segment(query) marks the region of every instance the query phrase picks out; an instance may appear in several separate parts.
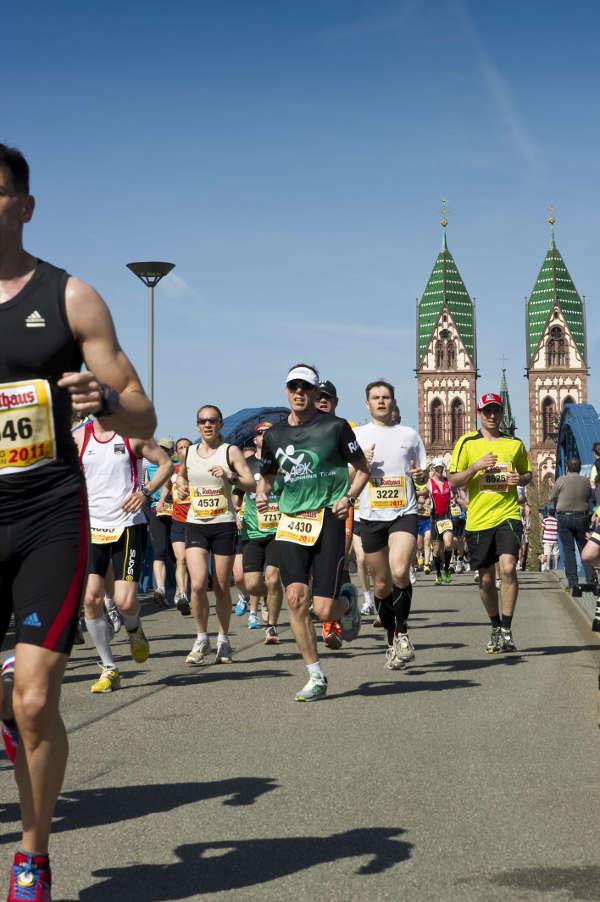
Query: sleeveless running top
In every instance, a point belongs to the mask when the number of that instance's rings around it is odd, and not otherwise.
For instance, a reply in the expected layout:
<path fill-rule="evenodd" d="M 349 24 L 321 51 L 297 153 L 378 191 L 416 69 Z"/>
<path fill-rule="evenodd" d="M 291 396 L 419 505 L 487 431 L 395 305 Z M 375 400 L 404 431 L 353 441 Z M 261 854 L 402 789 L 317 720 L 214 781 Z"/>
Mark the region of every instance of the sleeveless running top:
<path fill-rule="evenodd" d="M 448 513 L 451 497 L 451 488 L 448 480 L 444 479 L 441 489 L 434 479 L 429 479 L 428 486 L 433 503 L 433 511 L 436 516 L 444 516 Z"/>
<path fill-rule="evenodd" d="M 80 488 L 82 480 L 76 447 L 71 434 L 71 404 L 69 392 L 56 384 L 65 371 L 79 372 L 82 365 L 81 351 L 66 320 L 65 291 L 68 275 L 65 271 L 39 260 L 33 276 L 17 295 L 0 305 L 0 469 L 0 523 L 5 523 L 34 507 L 39 510 Z"/>
<path fill-rule="evenodd" d="M 188 450 L 186 458 L 187 471 L 190 490 L 190 504 L 187 516 L 187 522 L 199 524 L 211 524 L 230 522 L 235 522 L 235 510 L 232 503 L 231 494 L 231 486 L 228 480 L 215 477 L 209 472 L 209 468 L 219 466 L 230 471 L 231 467 L 228 460 L 228 452 L 229 444 L 223 442 L 208 458 L 199 457 L 198 451 L 199 445 L 192 445 Z"/>
<path fill-rule="evenodd" d="M 124 500 L 143 485 L 142 471 L 142 458 L 135 455 L 128 440 L 115 433 L 108 439 L 103 441 L 96 437 L 93 430 L 93 421 L 84 426 L 84 435 L 80 455 L 81 463 L 86 478 L 91 529 L 102 529 L 122 528 L 147 522 L 143 510 L 133 513 L 124 512 L 122 507 Z"/>

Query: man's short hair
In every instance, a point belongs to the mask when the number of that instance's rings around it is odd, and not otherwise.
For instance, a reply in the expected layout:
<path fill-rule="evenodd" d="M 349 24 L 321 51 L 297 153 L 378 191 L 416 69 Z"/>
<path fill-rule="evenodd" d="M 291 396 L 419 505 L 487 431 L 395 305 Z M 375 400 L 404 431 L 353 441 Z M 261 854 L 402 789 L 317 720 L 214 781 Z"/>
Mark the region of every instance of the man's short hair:
<path fill-rule="evenodd" d="M 9 171 L 13 187 L 16 193 L 27 195 L 29 194 L 29 167 L 27 162 L 22 154 L 18 149 L 9 147 L 7 145 L 0 143 L 0 165 L 5 167 Z"/>
<path fill-rule="evenodd" d="M 566 463 L 566 467 L 567 471 L 572 472 L 580 472 L 581 468 L 581 460 L 577 457 L 573 457 L 568 459 Z"/>
<path fill-rule="evenodd" d="M 387 388 L 390 392 L 393 400 L 395 397 L 395 391 L 394 386 L 390 383 L 384 380 L 377 380 L 369 383 L 366 387 L 366 398 L 368 401 L 370 392 L 373 388 L 378 387 L 383 387 Z"/>

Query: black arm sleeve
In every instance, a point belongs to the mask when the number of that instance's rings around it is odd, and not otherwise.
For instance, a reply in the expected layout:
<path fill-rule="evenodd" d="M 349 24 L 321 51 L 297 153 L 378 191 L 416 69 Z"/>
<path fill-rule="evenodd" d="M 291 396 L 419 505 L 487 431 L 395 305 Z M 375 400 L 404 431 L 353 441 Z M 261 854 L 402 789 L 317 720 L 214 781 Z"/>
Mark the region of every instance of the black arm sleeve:
<path fill-rule="evenodd" d="M 279 469 L 272 442 L 271 430 L 267 430 L 263 438 L 263 442 L 261 452 L 261 460 L 260 473 L 264 476 L 276 475 Z"/>
<path fill-rule="evenodd" d="M 338 442 L 338 450 L 345 461 L 352 464 L 359 464 L 366 460 L 363 452 L 360 446 L 353 430 L 347 421 L 340 419 L 341 425 Z"/>

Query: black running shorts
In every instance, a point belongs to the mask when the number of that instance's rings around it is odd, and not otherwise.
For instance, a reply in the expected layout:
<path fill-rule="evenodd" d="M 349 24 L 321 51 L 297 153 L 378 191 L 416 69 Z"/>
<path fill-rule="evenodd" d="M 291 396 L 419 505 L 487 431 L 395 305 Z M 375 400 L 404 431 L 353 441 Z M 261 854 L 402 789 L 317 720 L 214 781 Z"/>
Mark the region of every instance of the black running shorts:
<path fill-rule="evenodd" d="M 312 567 L 312 595 L 326 598 L 335 598 L 341 582 L 345 553 L 345 521 L 335 517 L 330 509 L 326 508 L 321 533 L 315 545 L 311 547 L 305 547 L 292 542 L 278 540 L 280 563 L 280 573 L 282 582 L 285 587 L 293 583 L 308 584 Z"/>
<path fill-rule="evenodd" d="M 447 532 L 453 532 L 453 520 L 448 516 L 440 516 L 431 515 L 430 520 L 431 541 L 441 541 L 443 536 Z M 450 523 L 450 527 L 446 529 L 445 528 L 441 534 L 438 528 L 438 523 L 443 522 Z"/>
<path fill-rule="evenodd" d="M 418 514 L 399 515 L 394 520 L 369 520 L 361 519 L 361 538 L 364 552 L 368 554 L 377 552 L 388 546 L 389 534 L 396 532 L 408 532 L 416 538 L 418 531 Z"/>
<path fill-rule="evenodd" d="M 155 561 L 166 562 L 170 552 L 172 521 L 171 516 L 158 516 L 153 508 L 151 509 L 148 518 L 148 525 L 153 551 L 153 556 Z"/>
<path fill-rule="evenodd" d="M 494 565 L 502 554 L 509 554 L 518 559 L 522 537 L 523 527 L 520 520 L 508 519 L 497 526 L 489 529 L 478 531 L 465 531 L 470 557 L 471 570 L 485 569 Z"/>
<path fill-rule="evenodd" d="M 280 559 L 279 550 L 281 544 L 275 540 L 275 534 L 258 539 L 250 539 L 245 541 L 242 546 L 243 562 L 243 573 L 254 573 L 258 572 L 262 573 L 265 566 L 272 566 L 278 568 Z"/>
<path fill-rule="evenodd" d="M 200 548 L 216 555 L 230 556 L 235 555 L 238 533 L 235 522 L 224 522 L 215 524 L 206 524 L 186 523 L 186 548 Z"/>
<path fill-rule="evenodd" d="M 173 518 L 171 525 L 171 543 L 185 543 L 186 526 L 186 522 L 178 521 Z"/>
<path fill-rule="evenodd" d="M 465 518 L 458 517 L 456 518 L 452 518 L 453 528 L 455 538 L 462 538 L 465 534 L 465 526 L 466 522 Z"/>
<path fill-rule="evenodd" d="M 85 586 L 89 535 L 87 498 L 83 487 L 57 502 L 47 505 L 41 503 L 32 511 L 30 507 L 8 525 L 0 525 L 0 642 L 6 634 L 12 612 L 15 618 L 16 643 L 25 643 L 67 654 L 71 652 L 80 604 Z"/>
<path fill-rule="evenodd" d="M 114 577 L 115 581 L 139 582 L 143 562 L 146 527 L 144 523 L 132 526 L 126 527 L 117 542 L 91 545 L 89 572 L 104 578 L 111 562 L 113 566 Z"/>

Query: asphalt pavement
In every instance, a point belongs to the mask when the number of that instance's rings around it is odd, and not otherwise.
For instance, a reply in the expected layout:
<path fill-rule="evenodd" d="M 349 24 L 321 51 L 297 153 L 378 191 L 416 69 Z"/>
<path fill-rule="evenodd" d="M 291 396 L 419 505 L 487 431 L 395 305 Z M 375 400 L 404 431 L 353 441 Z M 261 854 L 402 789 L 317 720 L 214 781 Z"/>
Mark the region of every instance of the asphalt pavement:
<path fill-rule="evenodd" d="M 460 574 L 448 586 L 434 587 L 431 578 L 419 573 L 410 625 L 417 659 L 402 673 L 384 670 L 384 637 L 368 617 L 358 638 L 334 653 L 319 645 L 330 686 L 328 698 L 315 704 L 295 704 L 293 695 L 307 680 L 283 610 L 280 646 L 265 646 L 263 630 L 249 631 L 246 618 L 232 618 L 233 664 L 192 668 L 184 663 L 193 640 L 191 619 L 144 604 L 144 627 L 151 643 L 151 657 L 141 666 L 131 659 L 123 629 L 114 640 L 123 686 L 111 695 L 92 696 L 89 688 L 99 670 L 89 641 L 75 649 L 65 679 L 62 708 L 69 734 L 70 756 L 64 788 L 57 806 L 51 846 L 54 900 L 92 902 L 166 902 L 170 900 L 387 900 L 541 900 L 555 902 L 600 899 L 598 755 L 600 736 L 595 719 L 599 643 L 584 614 L 549 573 L 523 574 L 514 630 L 518 653 L 491 657 L 484 651 L 490 633 L 472 574 Z M 0 844 L 7 872 L 19 837 L 17 796 L 10 766 L 0 756 Z"/>

